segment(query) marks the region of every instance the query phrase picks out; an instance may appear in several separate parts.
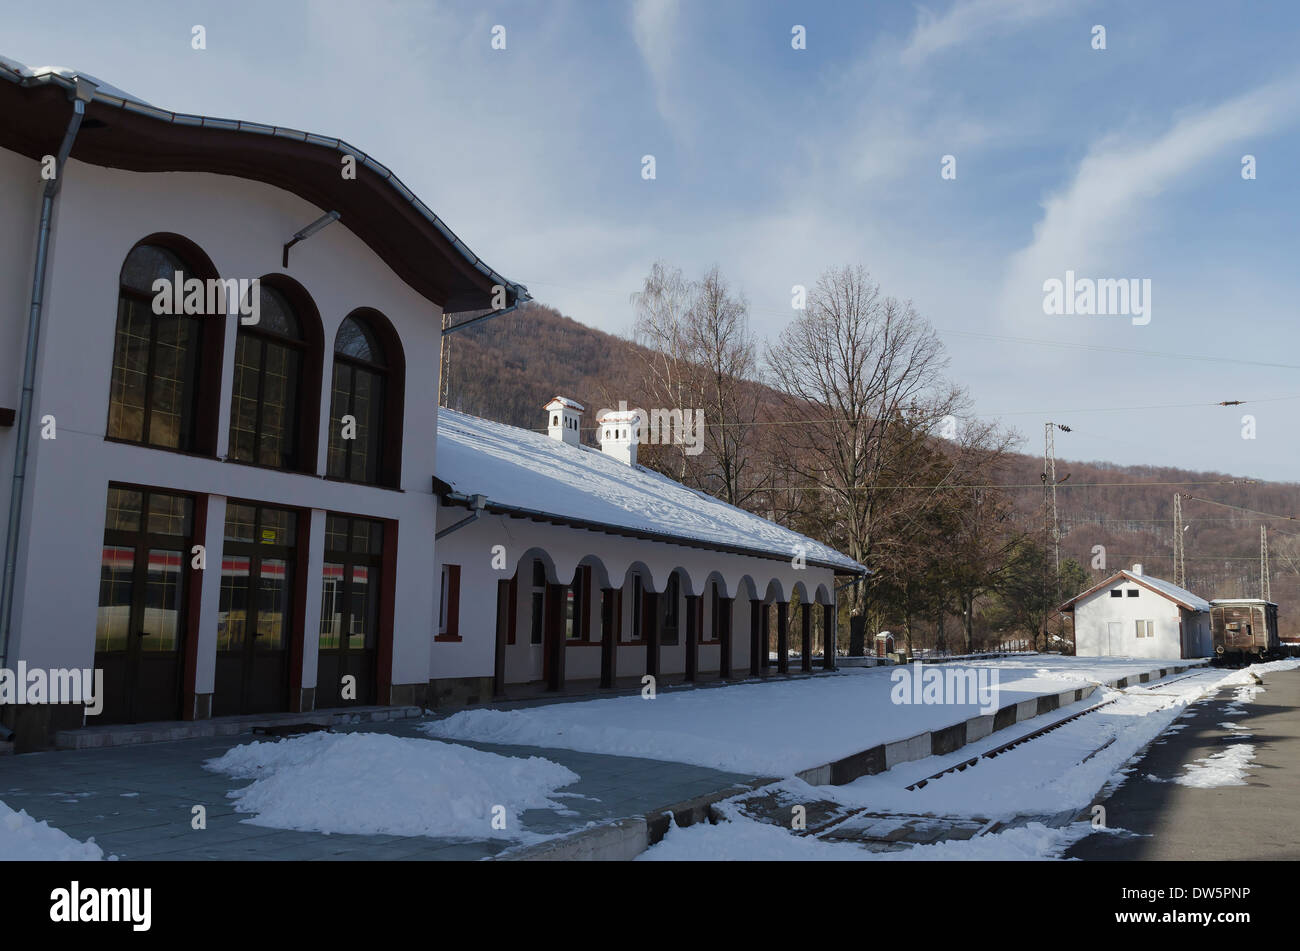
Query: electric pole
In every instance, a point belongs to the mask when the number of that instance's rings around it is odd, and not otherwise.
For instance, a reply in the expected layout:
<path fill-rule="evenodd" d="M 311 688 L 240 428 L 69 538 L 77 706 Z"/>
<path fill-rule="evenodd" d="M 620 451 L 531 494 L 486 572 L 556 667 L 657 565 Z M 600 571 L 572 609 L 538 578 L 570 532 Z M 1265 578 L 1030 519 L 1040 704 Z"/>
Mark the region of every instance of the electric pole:
<path fill-rule="evenodd" d="M 1059 429 L 1064 432 L 1071 432 L 1070 426 L 1048 422 L 1045 426 L 1045 451 L 1043 481 L 1044 485 L 1044 502 L 1047 536 L 1053 547 L 1054 569 L 1058 582 L 1060 574 L 1059 542 L 1060 538 L 1056 490 L 1057 485 L 1055 463 L 1054 440 L 1054 429 Z"/>
<path fill-rule="evenodd" d="M 1183 523 L 1181 503 L 1181 496 L 1178 492 L 1174 494 L 1174 514 L 1173 518 L 1174 542 L 1174 585 L 1186 589 L 1186 582 L 1184 535 L 1185 529 Z"/>
<path fill-rule="evenodd" d="M 1262 598 L 1266 601 L 1271 601 L 1271 590 L 1269 572 L 1266 526 L 1260 525 L 1260 558 L 1261 590 Z"/>

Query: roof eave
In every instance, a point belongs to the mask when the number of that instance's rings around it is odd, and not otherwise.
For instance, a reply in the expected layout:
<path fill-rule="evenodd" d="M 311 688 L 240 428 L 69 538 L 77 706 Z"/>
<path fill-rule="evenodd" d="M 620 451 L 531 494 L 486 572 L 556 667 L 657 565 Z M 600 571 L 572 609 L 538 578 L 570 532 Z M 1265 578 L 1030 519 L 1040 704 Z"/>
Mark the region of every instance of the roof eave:
<path fill-rule="evenodd" d="M 506 306 L 532 300 L 526 286 L 508 279 L 485 263 L 387 167 L 342 140 L 272 125 L 177 113 L 94 89 L 86 117 L 93 122 L 79 138 L 71 157 L 92 164 L 138 171 L 205 171 L 261 181 L 291 192 L 321 208 L 341 211 L 343 222 L 415 290 L 448 312 L 491 309 L 496 287 L 505 288 Z M 0 62 L 0 90 L 9 90 L 0 113 L 0 146 L 37 158 L 49 151 L 50 130 L 43 128 L 44 116 L 64 95 L 51 99 L 42 90 L 70 93 L 77 86 L 74 78 L 57 73 L 25 75 Z M 342 156 L 355 157 L 358 177 L 342 190 L 336 186 Z M 50 127 L 62 130 L 65 116 L 51 116 Z M 445 260 L 430 262 L 430 251 Z"/>

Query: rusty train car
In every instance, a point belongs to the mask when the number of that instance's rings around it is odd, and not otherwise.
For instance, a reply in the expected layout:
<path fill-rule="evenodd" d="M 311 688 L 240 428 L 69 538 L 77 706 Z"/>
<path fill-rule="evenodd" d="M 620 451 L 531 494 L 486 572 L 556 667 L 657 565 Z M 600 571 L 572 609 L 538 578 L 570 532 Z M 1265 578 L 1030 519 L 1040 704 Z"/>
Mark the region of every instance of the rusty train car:
<path fill-rule="evenodd" d="M 1211 619 L 1212 641 L 1216 661 L 1227 663 L 1248 663 L 1280 657 L 1284 654 L 1278 634 L 1278 605 L 1262 599 L 1218 599 L 1211 602 Z"/>

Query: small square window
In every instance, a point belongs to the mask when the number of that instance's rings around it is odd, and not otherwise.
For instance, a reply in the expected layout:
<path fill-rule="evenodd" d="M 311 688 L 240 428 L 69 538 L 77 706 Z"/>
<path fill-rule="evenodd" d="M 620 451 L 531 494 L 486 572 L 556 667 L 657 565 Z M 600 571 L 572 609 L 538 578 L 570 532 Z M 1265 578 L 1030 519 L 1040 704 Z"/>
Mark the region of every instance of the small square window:
<path fill-rule="evenodd" d="M 1139 595 L 1139 589 L 1129 589 L 1127 592 L 1127 596 L 1131 598 L 1138 597 Z"/>
<path fill-rule="evenodd" d="M 1123 593 L 1121 589 L 1112 589 L 1110 592 L 1110 597 L 1115 598 L 1119 598 L 1123 596 Z"/>

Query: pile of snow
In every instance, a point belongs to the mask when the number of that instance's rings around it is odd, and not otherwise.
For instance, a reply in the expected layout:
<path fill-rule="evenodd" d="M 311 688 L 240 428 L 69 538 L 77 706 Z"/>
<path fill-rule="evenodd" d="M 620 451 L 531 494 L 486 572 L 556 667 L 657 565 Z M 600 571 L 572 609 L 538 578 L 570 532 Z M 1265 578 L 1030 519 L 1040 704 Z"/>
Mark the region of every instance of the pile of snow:
<path fill-rule="evenodd" d="M 1211 788 L 1233 785 L 1247 785 L 1247 769 L 1251 764 L 1256 751 L 1252 744 L 1238 743 L 1220 752 L 1186 765 L 1184 774 L 1174 778 L 1173 782 L 1186 786 L 1200 788 Z"/>
<path fill-rule="evenodd" d="M 255 813 L 248 823 L 278 828 L 333 833 L 445 837 L 524 837 L 519 815 L 527 809 L 559 807 L 549 797 L 556 790 L 579 780 L 577 773 L 541 757 L 508 757 L 447 743 L 375 733 L 316 733 L 274 742 L 256 742 L 235 747 L 205 764 L 208 769 L 255 781 L 229 793 L 239 812 Z"/>
<path fill-rule="evenodd" d="M 102 849 L 91 839 L 83 843 L 42 821 L 37 821 L 23 810 L 16 812 L 0 801 L 0 861 L 98 861 L 104 858 Z"/>

